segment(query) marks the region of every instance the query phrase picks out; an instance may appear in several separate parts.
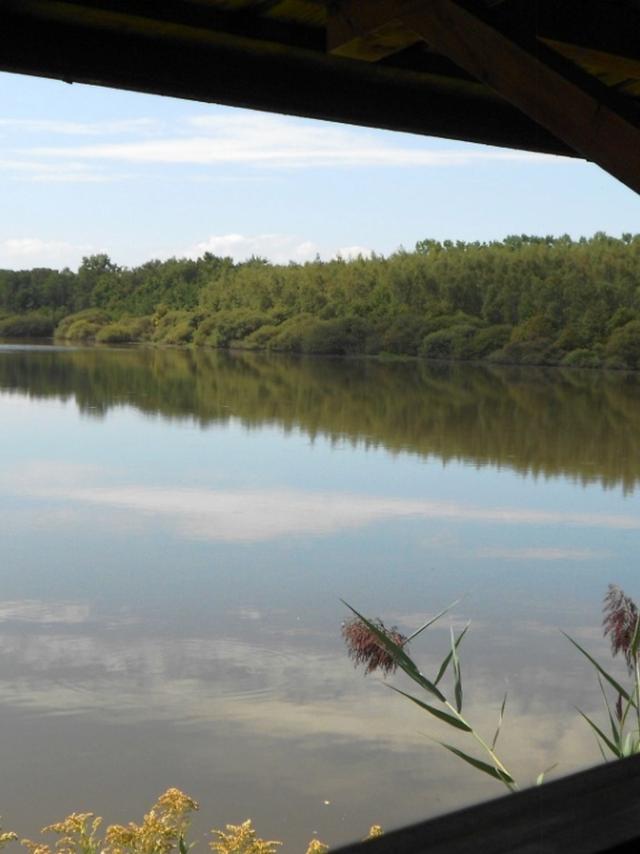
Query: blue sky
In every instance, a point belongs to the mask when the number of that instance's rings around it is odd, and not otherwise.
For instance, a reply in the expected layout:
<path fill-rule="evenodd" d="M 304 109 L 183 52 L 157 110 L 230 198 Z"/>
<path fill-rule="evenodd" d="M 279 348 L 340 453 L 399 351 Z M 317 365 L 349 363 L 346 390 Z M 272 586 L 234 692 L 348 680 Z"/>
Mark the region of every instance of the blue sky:
<path fill-rule="evenodd" d="M 257 253 L 279 263 L 371 251 L 386 254 L 424 238 L 475 240 L 498 239 L 512 233 L 589 235 L 600 229 L 615 234 L 640 231 L 640 198 L 594 165 L 578 161 L 442 140 L 307 120 L 0 73 L 0 184 L 4 203 L 0 208 L 0 268 L 76 267 L 84 255 L 105 251 L 119 264 L 131 266 L 156 257 L 197 256 L 208 250 L 240 260 Z"/>

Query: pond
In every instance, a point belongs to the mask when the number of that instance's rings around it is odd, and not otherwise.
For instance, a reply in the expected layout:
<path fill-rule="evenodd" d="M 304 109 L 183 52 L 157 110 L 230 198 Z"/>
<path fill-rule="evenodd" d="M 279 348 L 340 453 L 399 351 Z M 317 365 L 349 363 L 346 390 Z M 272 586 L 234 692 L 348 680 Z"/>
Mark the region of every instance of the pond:
<path fill-rule="evenodd" d="M 564 629 L 608 663 L 610 656 L 601 628 L 601 603 L 609 581 L 640 597 L 640 376 L 628 374 L 284 357 L 182 350 L 65 348 L 0 345 L 0 528 L 2 539 L 0 622 L 0 811 L 5 825 L 25 836 L 73 811 L 97 810 L 109 821 L 138 820 L 163 790 L 176 785 L 200 800 L 195 839 L 211 827 L 252 819 L 259 833 L 302 853 L 314 833 L 332 846 L 362 837 L 375 822 L 389 829 L 502 793 L 501 787 L 448 754 L 429 737 L 451 739 L 447 729 L 386 687 L 381 677 L 353 669 L 340 633 L 348 612 L 340 599 L 408 634 L 449 602 L 461 599 L 451 613 L 412 643 L 412 652 L 426 673 L 436 670 L 449 645 L 449 627 L 472 623 L 460 652 L 468 716 L 490 739 L 505 692 L 509 692 L 500 750 L 523 785 L 556 762 L 555 776 L 600 761 L 597 747 L 575 706 L 602 718 L 599 690 L 592 670 L 559 631 Z M 408 688 L 397 674 L 387 681 Z"/>

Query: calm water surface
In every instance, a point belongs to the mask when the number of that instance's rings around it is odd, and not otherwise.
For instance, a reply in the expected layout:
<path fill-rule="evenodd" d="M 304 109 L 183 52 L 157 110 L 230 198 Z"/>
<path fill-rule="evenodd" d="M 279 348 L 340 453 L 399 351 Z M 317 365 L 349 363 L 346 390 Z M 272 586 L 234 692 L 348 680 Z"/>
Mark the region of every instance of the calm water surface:
<path fill-rule="evenodd" d="M 342 599 L 409 632 L 450 601 L 464 596 L 452 615 L 454 626 L 473 620 L 462 662 L 470 716 L 490 737 L 505 689 L 510 692 L 502 751 L 523 783 L 555 761 L 561 774 L 598 761 L 598 753 L 574 706 L 600 714 L 594 675 L 558 631 L 565 628 L 605 659 L 609 654 L 600 634 L 600 604 L 609 580 L 639 597 L 640 497 L 640 384 L 638 376 L 275 358 L 184 351 L 67 349 L 0 346 L 0 704 L 0 809 L 4 824 L 25 835 L 73 810 L 99 810 L 109 821 L 137 820 L 166 787 L 179 785 L 202 802 L 195 833 L 252 816 L 261 836 L 284 839 L 288 851 L 300 851 L 313 833 L 333 845 L 362 836 L 374 821 L 388 829 L 502 792 L 499 786 L 468 770 L 425 737 L 450 735 L 374 678 L 354 671 L 341 641 Z M 416 641 L 413 651 L 425 669 L 435 669 L 448 644 L 449 618 Z"/>

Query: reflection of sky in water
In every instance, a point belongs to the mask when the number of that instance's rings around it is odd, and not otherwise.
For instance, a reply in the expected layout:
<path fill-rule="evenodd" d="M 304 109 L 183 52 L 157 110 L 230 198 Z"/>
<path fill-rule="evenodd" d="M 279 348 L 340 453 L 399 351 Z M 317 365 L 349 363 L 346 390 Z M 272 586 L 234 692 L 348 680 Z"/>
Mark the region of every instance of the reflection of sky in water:
<path fill-rule="evenodd" d="M 473 618 L 473 638 L 463 658 L 474 717 L 490 732 L 506 683 L 511 696 L 503 747 L 526 780 L 557 759 L 563 772 L 597 759 L 591 739 L 572 707 L 597 708 L 592 676 L 555 629 L 567 628 L 605 655 L 599 632 L 599 602 L 611 579 L 637 594 L 634 572 L 640 529 L 637 494 L 576 485 L 569 480 L 522 477 L 508 470 L 483 469 L 331 443 L 269 427 L 247 431 L 236 423 L 207 429 L 145 417 L 128 408 L 112 410 L 102 422 L 78 417 L 75 405 L 4 396 L 0 398 L 0 526 L 4 559 L 0 568 L 4 601 L 0 603 L 0 760 L 3 768 L 2 815 L 22 833 L 34 831 L 28 815 L 36 799 L 41 824 L 73 809 L 102 807 L 112 819 L 134 818 L 168 785 L 182 786 L 201 799 L 210 823 L 255 817 L 263 834 L 301 844 L 316 829 L 333 844 L 360 835 L 375 820 L 390 827 L 500 792 L 435 749 L 422 734 L 438 728 L 372 681 L 355 674 L 340 645 L 341 598 L 408 629 L 453 598 L 467 594 L 454 619 Z M 444 624 L 415 650 L 433 668 L 447 642 Z"/>

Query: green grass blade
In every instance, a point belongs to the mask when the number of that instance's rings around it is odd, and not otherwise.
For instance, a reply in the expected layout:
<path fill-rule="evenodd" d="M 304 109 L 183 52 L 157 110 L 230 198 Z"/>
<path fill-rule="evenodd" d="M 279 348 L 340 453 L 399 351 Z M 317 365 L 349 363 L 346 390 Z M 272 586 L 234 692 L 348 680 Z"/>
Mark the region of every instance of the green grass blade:
<path fill-rule="evenodd" d="M 621 743 L 622 733 L 616 723 L 609 704 L 600 675 L 598 675 L 598 682 L 609 719 L 613 740 L 617 747 L 620 749 Z"/>
<path fill-rule="evenodd" d="M 403 649 L 402 645 L 396 643 L 392 640 L 374 624 L 346 602 L 341 600 L 354 614 L 359 619 L 363 622 L 376 638 L 382 647 L 387 651 L 410 678 L 430 693 L 437 697 L 440 701 L 444 702 L 445 698 L 438 688 L 420 672 L 416 665 Z"/>
<path fill-rule="evenodd" d="M 507 693 L 505 693 L 499 714 L 499 718 L 497 726 L 491 745 L 491 749 L 494 750 L 498 739 L 504 718 L 504 714 L 507 698 Z"/>
<path fill-rule="evenodd" d="M 409 699 L 423 709 L 430 713 L 435 717 L 451 726 L 466 732 L 471 732 L 472 728 L 467 724 L 452 715 L 437 708 L 429 705 L 423 702 L 417 698 L 393 686 L 389 685 L 388 687 L 405 697 Z"/>
<path fill-rule="evenodd" d="M 640 615 L 636 621 L 633 635 L 630 646 L 631 656 L 632 654 L 633 659 L 636 659 L 638 655 L 638 650 L 640 643 Z"/>
<path fill-rule="evenodd" d="M 616 757 L 621 758 L 624 754 L 604 733 L 588 716 L 579 709 L 576 709 L 588 724 L 595 732 L 602 741 Z"/>
<path fill-rule="evenodd" d="M 454 686 L 455 702 L 457 711 L 461 713 L 463 701 L 463 695 L 460 662 L 457 650 L 453 628 L 451 628 L 451 642 L 452 664 L 454 676 Z"/>
<path fill-rule="evenodd" d="M 633 740 L 633 734 L 629 732 L 626 737 L 622 749 L 622 757 L 628 757 L 632 755 L 636 752 L 637 744 Z"/>
<path fill-rule="evenodd" d="M 549 773 L 557 767 L 558 763 L 554 763 L 554 764 L 545 769 L 537 776 L 536 781 L 536 785 L 540 785 L 543 783 L 546 776 Z"/>
<path fill-rule="evenodd" d="M 179 838 L 179 854 L 188 854 L 188 848 L 185 842 L 183 835 L 181 834 Z"/>
<path fill-rule="evenodd" d="M 423 625 L 409 636 L 405 642 L 405 646 L 407 644 L 421 633 L 454 608 L 461 601 L 458 599 L 453 602 L 435 616 L 429 620 Z"/>
<path fill-rule="evenodd" d="M 514 784 L 515 782 L 511 776 L 497 768 L 476 758 L 453 746 L 443 742 L 437 742 L 443 747 L 451 752 L 475 768 L 501 782 L 505 782 L 509 784 Z"/>
<path fill-rule="evenodd" d="M 564 632 L 562 634 L 589 660 L 596 669 L 612 686 L 616 691 L 622 695 L 625 700 L 635 707 L 637 705 L 625 689 L 582 647 L 572 638 Z"/>
<path fill-rule="evenodd" d="M 436 677 L 433 683 L 437 686 L 445 674 L 452 659 L 452 653 L 450 651 L 443 661 Z M 470 626 L 470 622 L 469 621 L 459 635 L 456 641 L 456 648 L 458 647 L 463 638 Z"/>

